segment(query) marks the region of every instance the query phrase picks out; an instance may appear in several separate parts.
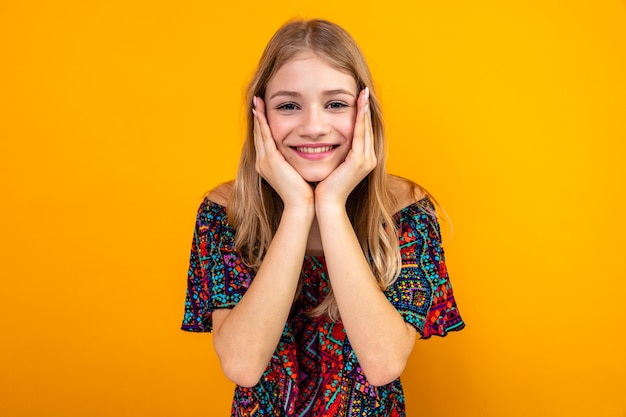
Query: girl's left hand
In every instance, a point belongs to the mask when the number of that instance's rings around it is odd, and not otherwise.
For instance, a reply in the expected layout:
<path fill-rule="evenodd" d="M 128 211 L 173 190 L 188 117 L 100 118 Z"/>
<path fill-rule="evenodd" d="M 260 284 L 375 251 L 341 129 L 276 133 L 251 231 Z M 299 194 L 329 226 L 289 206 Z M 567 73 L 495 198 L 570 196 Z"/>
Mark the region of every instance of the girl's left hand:
<path fill-rule="evenodd" d="M 325 179 L 319 183 L 315 189 L 315 204 L 317 208 L 328 204 L 344 206 L 351 191 L 376 167 L 377 160 L 374 148 L 374 137 L 371 119 L 371 111 L 369 107 L 369 89 L 365 88 L 361 92 L 357 101 L 357 113 L 351 149 L 347 155 L 345 161 L 341 164 Z"/>

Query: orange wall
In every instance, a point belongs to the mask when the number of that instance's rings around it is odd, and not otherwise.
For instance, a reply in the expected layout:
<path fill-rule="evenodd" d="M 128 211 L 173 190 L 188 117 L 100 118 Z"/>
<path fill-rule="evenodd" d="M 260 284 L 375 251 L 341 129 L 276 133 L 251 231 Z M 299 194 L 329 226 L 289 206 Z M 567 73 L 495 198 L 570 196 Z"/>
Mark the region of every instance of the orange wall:
<path fill-rule="evenodd" d="M 0 1 L 0 276 L 3 284 L 0 293 L 0 416 L 137 416 L 228 415 L 232 386 L 221 374 L 209 336 L 179 332 L 195 210 L 205 190 L 234 176 L 241 139 L 242 89 L 270 35 L 284 20 L 295 15 L 331 18 L 346 27 L 363 47 L 379 86 L 389 127 L 391 171 L 413 178 L 431 190 L 453 218 L 454 232 L 446 245 L 449 267 L 467 329 L 442 340 L 419 341 L 404 377 L 410 417 L 626 416 L 626 283 L 624 198 L 626 144 L 626 7 L 624 1 L 534 1 L 414 2 L 403 8 L 371 1 L 343 3 L 321 0 L 304 7 L 297 2 L 125 1 Z"/>

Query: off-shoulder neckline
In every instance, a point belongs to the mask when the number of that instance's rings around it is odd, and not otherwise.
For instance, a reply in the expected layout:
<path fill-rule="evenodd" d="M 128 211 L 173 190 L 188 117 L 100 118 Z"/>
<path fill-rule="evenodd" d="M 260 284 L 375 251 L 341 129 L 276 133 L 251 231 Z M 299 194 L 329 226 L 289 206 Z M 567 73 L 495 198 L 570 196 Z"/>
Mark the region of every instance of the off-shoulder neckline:
<path fill-rule="evenodd" d="M 407 211 L 411 208 L 416 208 L 420 205 L 431 202 L 429 195 L 426 195 L 420 199 L 413 202 L 405 206 L 401 209 L 394 213 L 393 216 L 399 215 L 406 211 Z M 226 210 L 226 206 L 216 202 L 212 200 L 205 196 L 205 200 L 208 201 L 210 208 L 211 206 L 219 208 L 225 212 Z"/>
<path fill-rule="evenodd" d="M 420 199 L 413 202 L 404 207 L 393 214 L 394 217 L 401 216 L 405 212 L 416 209 L 419 209 L 418 205 L 428 204 L 432 204 L 429 196 L 426 195 Z M 209 199 L 207 196 L 204 200 L 208 202 L 208 208 L 214 208 L 220 210 L 224 215 L 226 211 L 226 206 Z M 326 256 L 322 255 L 318 255 L 310 254 L 305 253 L 304 259 L 309 261 L 314 260 L 320 261 L 324 262 Z"/>

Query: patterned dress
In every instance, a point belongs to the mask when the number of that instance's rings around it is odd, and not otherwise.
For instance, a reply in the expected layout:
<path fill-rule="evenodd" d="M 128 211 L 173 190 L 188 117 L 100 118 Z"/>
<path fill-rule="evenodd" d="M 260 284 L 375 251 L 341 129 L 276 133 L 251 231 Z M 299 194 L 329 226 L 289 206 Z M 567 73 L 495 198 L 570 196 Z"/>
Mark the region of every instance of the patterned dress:
<path fill-rule="evenodd" d="M 345 417 L 360 416 L 405 416 L 403 389 L 399 379 L 383 386 L 375 387 L 367 381 L 351 346 L 341 321 L 333 322 L 325 317 L 312 318 L 305 313 L 320 303 L 328 293 L 330 285 L 324 257 L 305 256 L 301 274 L 302 290 L 295 302 L 277 347 L 265 372 L 256 386 L 249 388 L 236 386 L 231 415 L 235 417 L 295 416 L 302 417 L 335 416 Z M 449 331 L 463 328 L 464 324 L 458 312 L 445 264 L 439 229 L 432 204 L 427 197 L 396 213 L 402 264 L 402 270 L 397 280 L 384 292 L 388 299 L 406 321 L 415 327 L 423 339 L 434 335 L 444 336 Z M 224 207 L 206 199 L 199 208 L 191 253 L 184 316 L 182 329 L 195 332 L 210 332 L 212 328 L 212 313 L 215 309 L 232 308 L 239 302 L 254 278 L 254 272 L 247 268 L 239 254 L 234 251 L 235 230 L 229 225 Z"/>

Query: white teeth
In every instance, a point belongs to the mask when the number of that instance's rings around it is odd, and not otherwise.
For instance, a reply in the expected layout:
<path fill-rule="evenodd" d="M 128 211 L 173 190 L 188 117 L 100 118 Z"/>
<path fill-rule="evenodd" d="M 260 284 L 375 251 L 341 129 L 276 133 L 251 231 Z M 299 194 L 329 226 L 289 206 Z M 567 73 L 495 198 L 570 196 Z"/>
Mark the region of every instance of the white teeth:
<path fill-rule="evenodd" d="M 322 147 L 314 147 L 316 148 L 308 147 L 296 147 L 297 152 L 312 154 L 321 153 L 330 151 L 333 147 L 334 146 L 326 146 Z"/>

